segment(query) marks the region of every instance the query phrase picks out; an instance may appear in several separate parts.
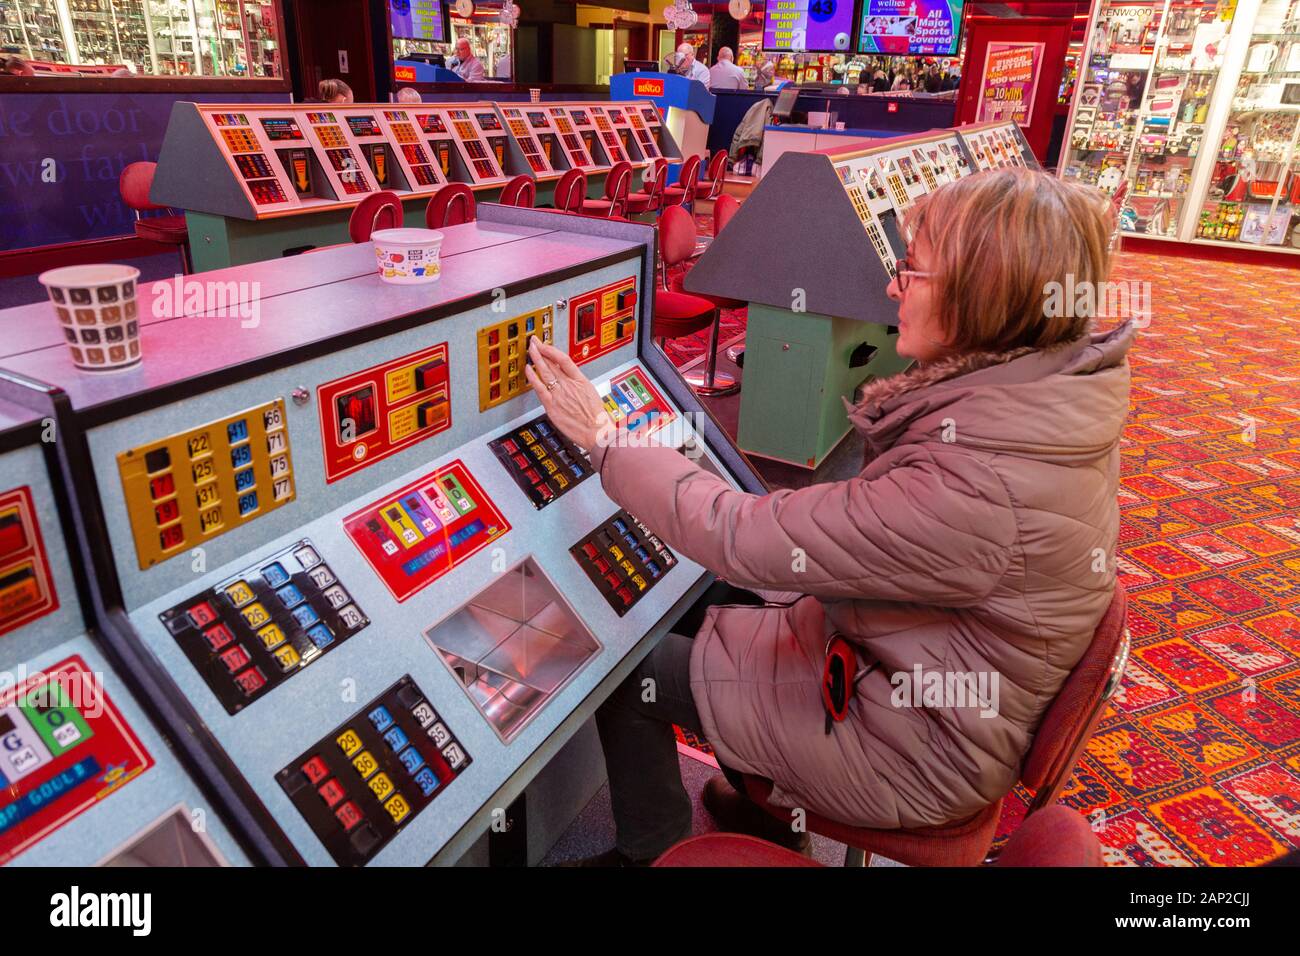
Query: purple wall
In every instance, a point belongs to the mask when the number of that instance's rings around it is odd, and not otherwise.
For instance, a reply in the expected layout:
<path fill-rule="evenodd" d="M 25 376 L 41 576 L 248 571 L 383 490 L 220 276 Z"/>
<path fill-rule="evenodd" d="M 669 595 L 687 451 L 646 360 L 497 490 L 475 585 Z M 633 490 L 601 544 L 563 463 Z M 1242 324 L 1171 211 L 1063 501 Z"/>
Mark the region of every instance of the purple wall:
<path fill-rule="evenodd" d="M 174 101 L 223 102 L 233 99 L 229 92 L 205 94 L 149 93 L 7 93 L 0 97 L 0 246 L 0 251 L 132 234 L 134 215 L 120 200 L 117 181 L 123 168 L 133 161 L 156 160 Z M 240 94 L 242 102 L 288 102 L 288 94 Z"/>

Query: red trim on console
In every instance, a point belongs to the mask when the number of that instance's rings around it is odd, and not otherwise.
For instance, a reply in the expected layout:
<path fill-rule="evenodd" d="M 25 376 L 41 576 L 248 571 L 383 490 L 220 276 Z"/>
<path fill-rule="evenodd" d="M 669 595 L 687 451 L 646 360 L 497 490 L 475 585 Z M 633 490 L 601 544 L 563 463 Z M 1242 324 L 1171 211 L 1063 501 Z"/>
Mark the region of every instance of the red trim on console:
<path fill-rule="evenodd" d="M 95 263 L 164 254 L 176 255 L 176 246 L 149 241 L 132 235 L 12 250 L 0 251 L 0 279 L 39 274 L 46 270 L 62 266 Z"/>

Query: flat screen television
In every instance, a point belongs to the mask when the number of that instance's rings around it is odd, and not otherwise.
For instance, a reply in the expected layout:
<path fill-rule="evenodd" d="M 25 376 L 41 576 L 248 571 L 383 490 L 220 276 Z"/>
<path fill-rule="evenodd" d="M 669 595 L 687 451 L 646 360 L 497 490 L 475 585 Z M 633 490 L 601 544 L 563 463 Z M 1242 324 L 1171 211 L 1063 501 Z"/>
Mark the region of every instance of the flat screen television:
<path fill-rule="evenodd" d="M 855 21 L 856 0 L 766 0 L 764 15 L 763 50 L 771 52 L 850 52 Z"/>
<path fill-rule="evenodd" d="M 398 39 L 413 39 L 444 43 L 450 43 L 449 0 L 388 0 L 389 14 L 392 36 Z"/>
<path fill-rule="evenodd" d="M 908 55 L 950 57 L 958 54 L 965 0 L 862 0 L 862 15 L 858 25 L 857 52 L 869 54 Z"/>

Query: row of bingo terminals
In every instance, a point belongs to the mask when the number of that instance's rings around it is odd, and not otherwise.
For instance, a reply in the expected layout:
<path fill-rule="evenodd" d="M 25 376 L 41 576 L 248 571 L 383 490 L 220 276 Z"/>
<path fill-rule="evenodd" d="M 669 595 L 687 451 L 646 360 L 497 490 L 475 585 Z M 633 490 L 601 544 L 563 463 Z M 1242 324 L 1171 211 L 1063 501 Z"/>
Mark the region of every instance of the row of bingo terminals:
<path fill-rule="evenodd" d="M 352 208 L 366 196 L 384 189 L 402 198 L 407 225 L 421 225 L 428 200 L 447 183 L 467 183 L 480 201 L 492 201 L 511 178 L 524 174 L 537 182 L 539 206 L 550 203 L 556 181 L 571 168 L 589 175 L 589 193 L 599 196 L 607 169 L 624 160 L 642 171 L 660 159 L 679 161 L 682 155 L 654 105 L 648 101 L 602 102 L 470 102 L 447 104 L 268 104 L 214 105 L 177 101 L 170 116 L 151 191 L 152 200 L 185 212 L 196 271 L 272 258 L 347 239 L 346 223 Z"/>
<path fill-rule="evenodd" d="M 634 435 L 656 435 L 736 487 L 760 492 L 762 484 L 649 338 L 655 264 L 652 227 L 482 204 L 477 221 L 444 229 L 441 279 L 425 286 L 382 283 L 367 243 L 138 286 L 141 362 L 106 375 L 75 370 L 64 335 L 79 319 L 43 303 L 0 312 L 0 327 L 23 327 L 23 341 L 0 358 L 0 397 L 14 416 L 15 468 L 5 463 L 0 535 L 6 558 L 4 605 L 58 600 L 58 609 L 0 640 L 5 662 L 34 676 L 3 697 L 7 735 L 33 752 L 3 774 L 30 798 L 0 813 L 4 853 L 20 833 L 26 858 L 96 863 L 147 825 L 206 812 L 202 851 L 225 863 L 344 865 L 466 864 L 511 858 L 535 863 L 604 781 L 591 715 L 597 706 L 713 579 L 606 496 L 587 456 L 550 425 L 524 378 L 526 344 L 536 336 L 565 350 L 597 384 L 612 415 Z M 104 674 L 100 718 L 58 696 L 31 703 L 43 675 L 68 675 L 70 696 L 86 671 Z M 206 110 L 195 113 L 217 130 L 245 129 L 270 151 L 266 124 L 220 125 Z M 300 134 L 320 107 L 296 115 Z M 52 440 L 36 444 L 42 421 Z"/>
<path fill-rule="evenodd" d="M 54 419 L 25 406 L 0 398 L 0 866 L 201 866 L 246 863 L 249 859 L 205 791 L 139 704 L 138 685 L 95 637 L 70 509 L 58 476 Z"/>
<path fill-rule="evenodd" d="M 744 453 L 808 468 L 818 468 L 851 430 L 843 405 L 865 381 L 896 373 L 906 366 L 894 349 L 896 308 L 885 292 L 906 249 L 899 218 L 921 196 L 963 176 L 987 169 L 1039 167 L 1019 127 L 1009 121 L 942 129 L 810 152 L 783 154 L 766 173 L 735 215 L 736 228 L 721 233 L 684 279 L 685 290 L 747 301 L 745 360 L 736 443 Z M 763 270 L 752 269 L 752 236 L 781 235 L 781 255 L 765 258 Z"/>

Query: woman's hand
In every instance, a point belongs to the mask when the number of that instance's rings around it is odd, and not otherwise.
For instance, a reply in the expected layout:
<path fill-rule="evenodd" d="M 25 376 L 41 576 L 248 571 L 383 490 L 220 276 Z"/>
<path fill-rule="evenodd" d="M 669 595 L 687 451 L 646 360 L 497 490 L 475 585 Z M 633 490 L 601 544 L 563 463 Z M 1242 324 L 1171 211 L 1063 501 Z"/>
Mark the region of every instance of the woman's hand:
<path fill-rule="evenodd" d="M 534 336 L 529 346 L 530 363 L 525 368 L 525 375 L 537 394 L 552 424 L 574 443 L 587 450 L 597 448 L 603 433 L 607 441 L 616 427 L 596 390 L 566 353 Z"/>

